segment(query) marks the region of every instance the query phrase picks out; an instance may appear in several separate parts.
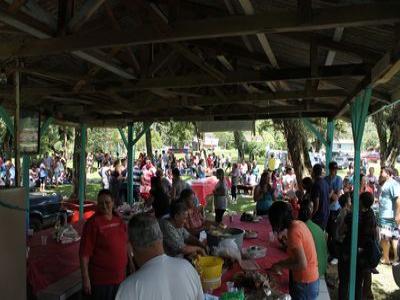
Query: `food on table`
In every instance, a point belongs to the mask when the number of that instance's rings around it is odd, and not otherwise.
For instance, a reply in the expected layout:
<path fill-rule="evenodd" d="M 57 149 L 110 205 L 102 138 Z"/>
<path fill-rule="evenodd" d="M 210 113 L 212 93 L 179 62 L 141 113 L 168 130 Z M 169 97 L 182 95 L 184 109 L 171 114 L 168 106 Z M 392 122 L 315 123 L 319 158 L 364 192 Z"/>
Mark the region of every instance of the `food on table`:
<path fill-rule="evenodd" d="M 244 250 L 244 256 L 247 257 L 254 259 L 257 259 L 262 258 L 266 256 L 267 249 L 265 247 L 257 246 L 252 246 Z"/>
<path fill-rule="evenodd" d="M 245 236 L 243 236 L 247 239 L 254 239 L 258 237 L 258 232 L 250 230 L 246 230 L 245 232 Z"/>

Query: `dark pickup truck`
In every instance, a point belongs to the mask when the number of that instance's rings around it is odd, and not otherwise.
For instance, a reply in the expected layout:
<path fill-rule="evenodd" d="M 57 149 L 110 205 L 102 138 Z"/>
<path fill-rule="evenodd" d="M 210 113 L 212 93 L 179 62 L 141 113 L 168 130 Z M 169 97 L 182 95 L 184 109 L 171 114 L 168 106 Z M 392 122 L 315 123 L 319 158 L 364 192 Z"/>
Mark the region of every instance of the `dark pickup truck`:
<path fill-rule="evenodd" d="M 30 227 L 36 231 L 48 226 L 52 226 L 56 221 L 59 218 L 60 214 L 66 213 L 67 215 L 73 212 L 67 210 L 62 207 L 62 195 L 54 193 L 53 194 L 39 193 L 30 193 L 29 197 L 30 199 Z"/>

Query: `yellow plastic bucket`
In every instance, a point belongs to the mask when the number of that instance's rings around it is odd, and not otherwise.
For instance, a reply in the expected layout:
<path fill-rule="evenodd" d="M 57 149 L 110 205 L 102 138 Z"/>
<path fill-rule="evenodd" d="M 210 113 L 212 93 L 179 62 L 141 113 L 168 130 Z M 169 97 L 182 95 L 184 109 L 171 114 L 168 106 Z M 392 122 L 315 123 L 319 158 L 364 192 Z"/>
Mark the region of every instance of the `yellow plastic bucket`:
<path fill-rule="evenodd" d="M 198 272 L 202 281 L 203 289 L 208 290 L 212 290 L 218 288 L 221 284 L 222 268 L 224 261 L 221 257 L 208 256 L 198 257 L 195 261 L 195 265 Z"/>

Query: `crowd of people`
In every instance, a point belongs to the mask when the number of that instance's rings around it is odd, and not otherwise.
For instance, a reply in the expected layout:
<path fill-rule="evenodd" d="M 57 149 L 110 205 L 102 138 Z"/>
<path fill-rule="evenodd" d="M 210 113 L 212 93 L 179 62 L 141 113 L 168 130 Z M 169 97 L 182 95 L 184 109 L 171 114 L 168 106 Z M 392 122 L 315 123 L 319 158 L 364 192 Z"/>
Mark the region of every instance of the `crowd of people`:
<path fill-rule="evenodd" d="M 204 212 L 190 186 L 182 177 L 187 167 L 196 160 L 196 155 L 189 155 L 182 165 L 172 153 L 160 153 L 155 160 L 142 153 L 136 161 L 133 172 L 135 201 L 147 194 L 146 205 L 151 206 L 153 214 L 134 216 L 127 227 L 112 208 L 125 201 L 121 193 L 126 176 L 126 159 L 117 160 L 112 163 L 106 154 L 100 168 L 103 188 L 98 197 L 98 212 L 85 225 L 80 250 L 84 289 L 86 293 L 112 299 L 143 299 L 142 295 L 152 295 L 147 299 L 159 299 L 162 292 L 162 299 L 202 299 L 203 295 L 198 275 L 192 266 L 182 258 L 188 259 L 207 253 L 207 246 L 199 234 L 211 224 L 205 218 Z M 339 299 L 347 299 L 349 287 L 349 269 L 351 253 L 352 204 L 354 193 L 354 170 L 351 166 L 346 177 L 342 179 L 338 174 L 338 165 L 333 161 L 328 164 L 329 173 L 325 176 L 323 167 L 319 164 L 314 165 L 311 177 L 307 177 L 298 182 L 293 167 L 287 166 L 284 170 L 276 168 L 276 163 L 268 162 L 266 169 L 260 174 L 256 163 L 234 163 L 229 166 L 221 163 L 214 165 L 216 156 L 211 155 L 198 165 L 204 166 L 204 173 L 215 174 L 218 180 L 213 192 L 215 221 L 211 223 L 216 226 L 223 223 L 223 219 L 230 197 L 235 201 L 238 187 L 248 175 L 255 177 L 253 198 L 256 203 L 255 214 L 268 217 L 274 233 L 289 257 L 272 265 L 271 271 L 279 273 L 285 268 L 289 269 L 289 288 L 292 299 L 318 299 L 319 279 L 325 277 L 328 263 L 337 267 L 339 276 Z M 359 227 L 356 278 L 356 299 L 373 299 L 371 288 L 372 274 L 377 272 L 376 268 L 379 262 L 387 264 L 398 260 L 397 254 L 398 226 L 400 222 L 400 187 L 396 171 L 390 168 L 382 168 L 379 178 L 374 175 L 374 168 L 369 168 L 368 174 L 362 173 L 360 180 L 359 203 Z M 160 289 L 149 283 L 151 278 L 156 278 Z M 117 263 L 110 263 L 108 257 L 118 257 Z M 132 275 L 125 279 L 127 265 Z M 188 173 L 200 178 L 197 165 L 197 172 Z M 394 254 L 390 261 L 390 247 Z M 383 250 L 381 255 L 379 243 Z"/>

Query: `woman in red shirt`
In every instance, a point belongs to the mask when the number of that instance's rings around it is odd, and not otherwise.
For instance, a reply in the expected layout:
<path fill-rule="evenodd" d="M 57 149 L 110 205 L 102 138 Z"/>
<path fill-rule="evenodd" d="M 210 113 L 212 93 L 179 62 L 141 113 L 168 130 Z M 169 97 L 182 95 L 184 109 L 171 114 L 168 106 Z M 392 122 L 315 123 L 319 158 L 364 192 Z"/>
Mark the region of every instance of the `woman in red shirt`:
<path fill-rule="evenodd" d="M 125 278 L 128 261 L 128 255 L 127 245 L 128 241 L 126 225 L 120 217 L 113 213 L 113 199 L 110 190 L 101 190 L 98 195 L 97 202 L 97 212 L 88 220 L 84 226 L 80 246 L 80 259 L 84 293 L 88 295 L 92 295 L 93 299 L 110 300 L 114 299 L 120 284 Z"/>
<path fill-rule="evenodd" d="M 203 215 L 200 207 L 196 207 L 195 204 L 195 196 L 194 192 L 190 189 L 184 189 L 181 193 L 180 197 L 180 201 L 184 202 L 186 205 L 188 209 L 188 218 L 187 218 L 185 226 L 188 231 L 193 235 L 197 237 L 199 237 L 200 232 L 205 229 L 205 224 Z"/>
<path fill-rule="evenodd" d="M 287 241 L 287 250 L 288 258 L 274 264 L 271 268 L 275 272 L 280 273 L 282 269 L 286 268 L 290 270 L 292 279 L 289 284 L 290 297 L 295 300 L 305 299 L 314 300 L 318 299 L 319 291 L 319 277 L 318 270 L 317 255 L 313 237 L 306 224 L 301 221 L 293 220 L 291 208 L 288 203 L 282 201 L 278 201 L 273 203 L 268 212 L 268 216 L 273 230 L 275 232 Z"/>

